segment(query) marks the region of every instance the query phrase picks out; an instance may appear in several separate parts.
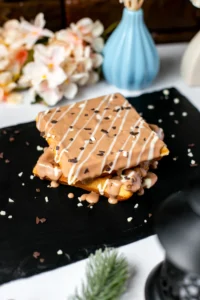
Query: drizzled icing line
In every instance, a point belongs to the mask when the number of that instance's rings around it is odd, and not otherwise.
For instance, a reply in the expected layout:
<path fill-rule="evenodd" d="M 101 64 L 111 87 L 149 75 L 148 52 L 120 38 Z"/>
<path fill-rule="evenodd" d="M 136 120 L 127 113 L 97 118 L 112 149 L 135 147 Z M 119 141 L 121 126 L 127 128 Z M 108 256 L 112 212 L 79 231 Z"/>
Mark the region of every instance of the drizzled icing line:
<path fill-rule="evenodd" d="M 100 196 L 101 195 L 104 195 L 105 190 L 109 181 L 109 179 L 107 179 L 104 184 L 102 188 L 102 186 L 100 183 L 97 187 L 99 191 Z"/>
<path fill-rule="evenodd" d="M 141 133 L 141 131 L 139 131 L 139 133 L 136 138 L 132 145 L 128 155 L 127 165 L 126 165 L 125 169 L 129 168 L 131 165 L 131 160 L 133 151 L 140 137 Z M 139 127 L 140 130 L 142 128 L 144 123 L 146 122 L 142 119 L 142 121 Z"/>
<path fill-rule="evenodd" d="M 118 135 L 122 130 L 124 126 L 124 124 L 126 120 L 126 118 L 130 112 L 130 110 L 126 111 L 126 112 L 122 120 L 122 122 L 117 133 L 117 134 L 113 140 L 113 141 L 110 146 L 108 150 L 106 155 L 105 156 L 101 165 L 101 172 L 102 172 L 105 166 L 106 162 L 106 160 L 109 154 L 113 148 L 115 144 L 118 137 Z"/>
<path fill-rule="evenodd" d="M 40 129 L 41 122 L 43 118 L 49 111 L 49 110 L 44 111 L 46 112 L 40 113 L 39 118 L 37 123 L 37 127 L 40 132 L 41 128 Z"/>
<path fill-rule="evenodd" d="M 79 112 L 73 123 L 70 125 L 73 126 L 77 123 L 78 119 L 79 121 L 79 117 L 80 117 L 88 102 L 89 101 L 85 101 L 84 105 L 83 106 Z M 69 132 L 70 132 L 70 128 L 69 127 L 61 140 L 58 145 L 59 148 L 60 146 L 64 141 L 67 137 Z M 56 163 L 59 163 L 60 161 L 60 154 L 59 156 L 58 151 L 56 151 L 55 160 Z"/>
<path fill-rule="evenodd" d="M 114 169 L 120 155 L 120 152 L 118 152 L 113 162 L 113 164 L 110 171 L 109 170 L 109 174 L 110 172 L 111 174 Z M 122 150 L 124 150 L 129 141 L 131 137 L 130 135 L 128 139 L 127 139 L 125 144 L 123 145 Z M 137 122 L 132 125 L 131 124 L 131 128 L 133 125 L 134 127 L 138 125 L 138 123 L 139 125 L 142 119 L 141 117 L 138 121 L 137 119 Z"/>
<path fill-rule="evenodd" d="M 74 103 L 70 105 L 67 110 L 66 109 L 62 115 L 61 113 L 61 116 L 57 119 L 56 120 L 57 122 L 62 120 L 62 119 L 75 105 L 75 103 Z M 46 134 L 47 137 L 48 135 L 52 129 L 53 129 L 56 124 L 51 124 L 51 126 L 48 130 Z"/>
<path fill-rule="evenodd" d="M 60 108 L 58 107 L 50 117 L 48 121 L 47 121 L 45 125 L 44 132 L 45 132 L 48 126 L 53 119 L 57 112 Z"/>
<path fill-rule="evenodd" d="M 157 134 L 156 134 L 152 140 L 150 146 L 148 158 L 148 160 L 152 160 L 154 156 L 154 153 L 155 145 L 159 138 Z"/>
<path fill-rule="evenodd" d="M 137 164 L 138 165 L 140 161 L 141 157 L 144 152 L 146 147 L 150 140 L 151 140 L 152 136 L 155 136 L 156 135 L 155 132 L 152 131 L 150 135 L 143 146 L 141 151 L 138 157 Z"/>
<path fill-rule="evenodd" d="M 68 151 L 69 149 L 75 141 L 78 135 L 82 132 L 83 128 L 81 128 L 81 129 L 77 131 L 76 135 L 74 137 L 73 141 L 71 141 L 67 148 L 63 149 L 60 154 L 59 157 L 58 161 L 60 161 L 64 152 Z M 96 109 L 99 110 L 104 103 L 108 100 L 109 96 L 107 94 L 107 97 L 106 95 L 100 104 Z M 96 114 L 97 113 L 93 113 L 89 119 L 84 126 L 86 128 L 90 122 Z"/>
<path fill-rule="evenodd" d="M 78 167 L 75 175 L 73 179 L 72 180 L 72 175 L 75 168 L 75 166 L 72 167 L 69 174 L 68 179 L 69 184 L 72 184 L 78 177 L 80 171 L 82 166 L 83 166 L 85 162 L 87 162 L 90 156 L 96 149 L 103 138 L 106 134 L 107 133 L 103 133 L 102 137 L 100 138 L 93 149 L 86 158 Z M 120 110 L 116 115 L 111 124 L 108 130 L 108 131 L 111 130 L 112 127 L 116 121 L 120 113 Z M 102 122 L 106 112 L 105 110 L 102 116 L 102 117 L 99 122 L 95 128 L 94 133 L 96 132 L 99 126 Z M 78 160 L 83 156 L 84 151 L 79 155 Z M 125 103 L 128 101 L 126 100 L 123 102 Z M 111 98 L 112 100 L 113 96 L 113 94 Z M 87 142 L 87 146 L 88 144 L 90 142 Z M 110 99 L 109 101 L 111 102 Z"/>

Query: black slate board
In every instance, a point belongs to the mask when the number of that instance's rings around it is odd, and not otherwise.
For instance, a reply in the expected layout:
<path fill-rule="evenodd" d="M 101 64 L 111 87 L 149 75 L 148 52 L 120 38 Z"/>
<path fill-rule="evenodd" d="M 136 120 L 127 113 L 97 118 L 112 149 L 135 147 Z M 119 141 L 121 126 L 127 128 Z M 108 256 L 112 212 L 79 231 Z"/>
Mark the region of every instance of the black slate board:
<path fill-rule="evenodd" d="M 129 98 L 130 101 L 149 123 L 154 123 L 162 126 L 166 135 L 165 140 L 171 152 L 170 156 L 162 160 L 157 171 L 160 180 L 154 188 L 146 192 L 143 197 L 135 196 L 128 201 L 111 206 L 103 196 L 101 201 L 90 210 L 85 202 L 82 207 L 77 207 L 78 202 L 77 197 L 84 193 L 80 189 L 62 186 L 57 189 L 47 189 L 48 182 L 39 180 L 38 178 L 30 179 L 33 166 L 41 153 L 36 150 L 37 146 L 45 146 L 45 142 L 36 130 L 34 122 L 20 125 L 0 130 L 0 153 L 3 152 L 3 158 L 0 158 L 0 211 L 6 211 L 6 216 L 0 215 L 0 284 L 16 279 L 29 276 L 77 261 L 86 257 L 98 248 L 108 246 L 120 246 L 143 238 L 153 234 L 153 218 L 148 214 L 153 214 L 160 202 L 164 200 L 166 196 L 184 187 L 193 178 L 200 178 L 200 166 L 191 167 L 189 162 L 193 159 L 200 164 L 200 140 L 199 136 L 200 114 L 176 89 L 169 89 L 170 95 L 166 97 L 162 91 L 144 95 L 134 98 Z M 192 149 L 193 158 L 187 156 L 188 144 L 196 144 Z M 32 257 L 34 251 L 40 252 L 40 258 L 45 258 L 44 262 Z M 47 219 L 45 223 L 36 225 L 36 216 Z M 67 199 L 68 192 L 72 192 L 76 195 L 74 199 Z M 56 255 L 59 249 L 63 250 L 63 255 Z M 127 222 L 127 217 L 133 217 L 132 223 Z M 174 104 L 174 98 L 180 99 L 180 103 Z M 14 199 L 14 203 L 9 203 L 8 198 Z M 148 105 L 153 105 L 155 109 L 148 109 Z M 183 111 L 188 113 L 187 117 L 182 116 Z M 174 112 L 175 116 L 170 116 L 168 112 Z M 173 120 L 178 120 L 180 124 L 175 124 Z M 49 202 L 44 202 L 47 195 Z M 17 175 L 23 171 L 22 177 Z M 164 122 L 158 123 L 159 118 Z M 138 203 L 138 208 L 133 207 Z M 7 218 L 12 214 L 12 219 Z M 176 135 L 173 139 L 171 135 Z M 178 157 L 176 161 L 172 159 Z M 40 188 L 40 192 L 35 191 Z"/>

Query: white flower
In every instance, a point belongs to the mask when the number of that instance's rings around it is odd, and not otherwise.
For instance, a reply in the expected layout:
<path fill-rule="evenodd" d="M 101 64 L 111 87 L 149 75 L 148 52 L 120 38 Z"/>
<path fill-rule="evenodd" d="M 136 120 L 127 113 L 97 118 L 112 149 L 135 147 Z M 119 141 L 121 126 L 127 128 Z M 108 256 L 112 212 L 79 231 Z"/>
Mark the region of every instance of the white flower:
<path fill-rule="evenodd" d="M 66 98 L 71 100 L 72 98 L 73 100 L 76 95 L 78 91 L 78 88 L 76 84 L 74 83 L 66 82 L 60 86 L 60 89 L 63 94 Z"/>
<path fill-rule="evenodd" d="M 94 22 L 89 18 L 86 18 L 82 19 L 75 24 L 73 23 L 70 25 L 72 30 L 79 38 L 84 40 L 85 42 L 90 43 L 94 50 L 99 52 L 102 51 L 104 44 L 102 37 L 101 39 L 100 37 L 104 30 L 103 24 L 99 21 Z"/>
<path fill-rule="evenodd" d="M 0 44 L 0 71 L 6 70 L 5 69 L 9 64 L 9 52 L 6 46 L 2 44 Z"/>
<path fill-rule="evenodd" d="M 50 46 L 46 47 L 42 45 L 38 45 L 35 47 L 35 51 L 34 55 L 35 61 L 27 64 L 23 70 L 23 77 L 21 81 L 20 79 L 20 84 L 25 85 L 29 83 L 33 86 L 38 85 L 44 81 L 47 81 L 49 88 L 55 88 L 66 80 L 67 76 L 64 71 L 59 65 L 64 61 L 65 57 L 65 52 L 63 47 L 57 46 Z"/>
<path fill-rule="evenodd" d="M 8 95 L 12 90 L 16 88 L 16 83 L 12 81 L 12 75 L 11 73 L 6 71 L 7 72 L 1 72 L 0 75 L 0 102 L 5 101 Z"/>
<path fill-rule="evenodd" d="M 94 84 L 98 82 L 99 80 L 99 74 L 97 72 L 93 72 L 93 71 L 89 73 L 88 85 L 89 84 Z"/>
<path fill-rule="evenodd" d="M 50 88 L 47 81 L 43 81 L 40 85 L 36 87 L 36 91 L 39 96 L 44 99 L 45 103 L 46 103 L 51 106 L 54 106 L 57 102 L 61 100 L 63 95 L 62 94 L 58 87 L 52 88 Z"/>
<path fill-rule="evenodd" d="M 29 23 L 28 21 L 24 20 L 22 20 L 20 26 L 23 31 L 24 29 L 25 35 L 25 36 L 23 40 L 23 44 L 25 44 L 27 49 L 31 49 L 33 46 L 37 41 L 38 40 L 43 37 L 53 37 L 53 32 L 47 29 L 44 29 L 45 24 L 44 15 L 45 14 L 41 13 L 37 15 L 33 23 Z"/>

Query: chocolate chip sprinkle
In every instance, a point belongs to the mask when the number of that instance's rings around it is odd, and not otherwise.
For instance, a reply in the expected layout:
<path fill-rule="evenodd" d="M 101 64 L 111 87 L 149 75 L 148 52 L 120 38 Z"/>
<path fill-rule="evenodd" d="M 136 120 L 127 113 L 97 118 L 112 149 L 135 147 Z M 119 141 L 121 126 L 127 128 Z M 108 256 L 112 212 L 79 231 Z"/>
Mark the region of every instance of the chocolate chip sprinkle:
<path fill-rule="evenodd" d="M 101 129 L 101 132 L 108 134 L 108 131 L 104 129 Z"/>
<path fill-rule="evenodd" d="M 56 147 L 57 152 L 60 148 L 59 146 L 56 146 Z"/>
<path fill-rule="evenodd" d="M 129 133 L 134 136 L 135 136 L 139 134 L 139 132 L 133 132 L 133 131 Z"/>
<path fill-rule="evenodd" d="M 120 108 L 113 110 L 113 112 L 119 112 L 120 110 Z"/>
<path fill-rule="evenodd" d="M 109 110 L 111 108 L 107 107 L 105 108 L 103 109 L 105 110 Z"/>
<path fill-rule="evenodd" d="M 61 112 L 61 110 L 57 110 L 57 112 Z"/>
<path fill-rule="evenodd" d="M 42 137 L 46 136 L 45 135 L 45 132 L 41 132 L 40 135 Z"/>
<path fill-rule="evenodd" d="M 90 109 L 93 111 L 96 109 L 94 108 Z"/>
<path fill-rule="evenodd" d="M 68 127 L 72 129 L 73 127 L 74 126 L 70 126 Z"/>
<path fill-rule="evenodd" d="M 108 172 L 112 169 L 108 166 L 105 166 L 104 170 L 107 172 Z"/>
<path fill-rule="evenodd" d="M 68 140 L 72 141 L 75 139 L 71 138 Z"/>
<path fill-rule="evenodd" d="M 111 162 L 110 161 L 109 166 L 112 166 L 113 164 L 113 162 Z"/>
<path fill-rule="evenodd" d="M 101 153 L 96 154 L 99 156 L 104 156 L 104 153 L 101 152 Z"/>
<path fill-rule="evenodd" d="M 107 120 L 111 119 L 108 117 L 103 118 L 106 120 Z"/>
<path fill-rule="evenodd" d="M 57 122 L 57 120 L 52 120 L 51 122 L 52 124 L 56 124 Z"/>
<path fill-rule="evenodd" d="M 118 149 L 118 152 L 122 152 L 124 151 L 120 149 L 119 151 Z"/>
<path fill-rule="evenodd" d="M 85 114 L 85 116 L 88 116 L 88 114 Z"/>
<path fill-rule="evenodd" d="M 146 141 L 146 138 L 144 138 L 144 141 Z"/>
<path fill-rule="evenodd" d="M 84 172 L 84 174 L 86 174 L 90 171 L 89 170 L 87 167 Z"/>
<path fill-rule="evenodd" d="M 72 158 L 74 159 L 68 159 L 68 162 L 73 163 L 77 163 L 78 162 L 77 158 Z"/>
<path fill-rule="evenodd" d="M 139 126 L 134 127 L 137 129 L 139 129 Z"/>
<path fill-rule="evenodd" d="M 71 115 L 74 115 L 76 113 L 72 112 Z"/>
<path fill-rule="evenodd" d="M 99 113 L 99 110 L 96 110 L 93 112 L 98 113 Z"/>
<path fill-rule="evenodd" d="M 116 126 L 113 126 L 112 129 L 115 130 L 116 128 Z"/>
<path fill-rule="evenodd" d="M 130 110 L 132 108 L 129 106 L 124 108 L 127 110 Z"/>
<path fill-rule="evenodd" d="M 114 134 L 115 138 L 117 135 L 118 134 Z"/>
<path fill-rule="evenodd" d="M 90 128 L 84 128 L 84 130 L 93 130 Z"/>
<path fill-rule="evenodd" d="M 84 150 L 84 147 L 81 147 L 80 149 L 81 151 Z"/>

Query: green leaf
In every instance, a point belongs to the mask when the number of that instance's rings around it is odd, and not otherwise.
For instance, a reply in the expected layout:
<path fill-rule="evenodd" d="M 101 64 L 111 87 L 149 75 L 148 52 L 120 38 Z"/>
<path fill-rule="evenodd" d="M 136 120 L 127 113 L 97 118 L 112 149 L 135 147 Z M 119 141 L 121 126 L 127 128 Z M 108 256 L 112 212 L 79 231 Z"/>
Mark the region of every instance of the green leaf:
<path fill-rule="evenodd" d="M 88 263 L 86 267 L 86 284 L 82 283 L 82 287 L 80 295 L 76 290 L 76 294 L 69 299 L 73 300 L 116 300 L 120 298 L 120 297 L 126 289 L 126 285 L 128 278 L 128 264 L 126 260 L 123 256 L 118 254 L 116 250 L 107 249 L 103 252 L 100 250 L 96 251 L 95 255 L 91 255 Z"/>

